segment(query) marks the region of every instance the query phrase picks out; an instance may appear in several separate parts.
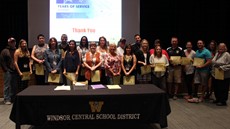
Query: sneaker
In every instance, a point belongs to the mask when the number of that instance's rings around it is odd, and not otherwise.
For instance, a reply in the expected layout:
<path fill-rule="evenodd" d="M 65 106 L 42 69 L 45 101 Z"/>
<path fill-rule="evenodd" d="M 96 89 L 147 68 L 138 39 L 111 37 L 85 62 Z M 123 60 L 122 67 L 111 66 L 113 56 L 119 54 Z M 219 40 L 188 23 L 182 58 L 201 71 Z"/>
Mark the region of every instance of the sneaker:
<path fill-rule="evenodd" d="M 190 103 L 199 103 L 200 102 L 198 98 L 193 98 L 192 99 L 188 99 L 186 100 Z"/>
<path fill-rule="evenodd" d="M 175 94 L 173 97 L 173 100 L 177 100 L 177 96 Z"/>
<path fill-rule="evenodd" d="M 218 103 L 220 102 L 217 100 L 214 100 L 211 102 L 215 104 Z"/>
<path fill-rule="evenodd" d="M 204 97 L 199 97 L 199 102 L 203 102 L 204 101 Z"/>
<path fill-rule="evenodd" d="M 187 99 L 192 99 L 192 96 L 188 95 L 184 96 L 184 99 L 189 100 Z"/>
<path fill-rule="evenodd" d="M 227 106 L 227 103 L 225 102 L 220 102 L 215 104 L 218 106 Z"/>
<path fill-rule="evenodd" d="M 11 102 L 9 101 L 4 101 L 4 104 L 7 105 L 11 105 Z"/>

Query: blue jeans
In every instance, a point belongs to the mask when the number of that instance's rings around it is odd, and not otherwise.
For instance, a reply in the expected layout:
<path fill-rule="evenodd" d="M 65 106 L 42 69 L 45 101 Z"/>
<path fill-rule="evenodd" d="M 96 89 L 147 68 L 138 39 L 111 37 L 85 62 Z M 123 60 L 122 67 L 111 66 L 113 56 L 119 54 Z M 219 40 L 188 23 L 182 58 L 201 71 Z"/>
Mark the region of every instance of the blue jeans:
<path fill-rule="evenodd" d="M 15 72 L 10 72 L 8 71 L 4 73 L 4 100 L 7 101 L 12 101 L 12 98 L 13 100 L 16 94 L 17 82 L 17 73 Z"/>

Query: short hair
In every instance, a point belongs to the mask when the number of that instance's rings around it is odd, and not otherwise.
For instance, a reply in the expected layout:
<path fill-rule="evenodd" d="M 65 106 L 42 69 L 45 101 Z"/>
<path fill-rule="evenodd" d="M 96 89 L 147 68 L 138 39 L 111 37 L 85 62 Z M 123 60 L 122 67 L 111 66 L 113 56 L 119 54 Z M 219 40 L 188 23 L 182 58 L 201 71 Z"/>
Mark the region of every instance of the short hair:
<path fill-rule="evenodd" d="M 156 39 L 154 42 L 154 44 L 160 43 L 159 44 L 161 43 L 160 39 Z"/>
<path fill-rule="evenodd" d="M 68 37 L 67 34 L 63 34 L 62 33 L 61 38 L 64 37 Z"/>
<path fill-rule="evenodd" d="M 219 43 L 218 48 L 218 50 L 220 45 L 224 45 L 225 52 L 229 51 L 228 50 L 227 47 L 225 43 Z"/>
<path fill-rule="evenodd" d="M 110 45 L 109 43 L 109 53 L 112 46 L 113 48 L 114 46 L 116 52 L 117 46 L 115 43 L 111 43 Z"/>
<path fill-rule="evenodd" d="M 89 46 L 94 45 L 98 46 L 97 45 L 96 42 L 92 41 L 91 41 L 89 45 Z"/>
<path fill-rule="evenodd" d="M 134 37 L 135 39 L 136 36 L 140 36 L 140 34 L 135 34 Z"/>
<path fill-rule="evenodd" d="M 125 43 L 126 41 L 126 39 L 122 37 L 119 41 L 120 43 L 123 42 Z"/>
<path fill-rule="evenodd" d="M 39 34 L 37 37 L 38 40 L 39 38 L 40 37 L 46 37 L 42 34 Z"/>
<path fill-rule="evenodd" d="M 15 42 L 16 42 L 15 38 L 11 37 L 8 39 L 8 43 Z"/>

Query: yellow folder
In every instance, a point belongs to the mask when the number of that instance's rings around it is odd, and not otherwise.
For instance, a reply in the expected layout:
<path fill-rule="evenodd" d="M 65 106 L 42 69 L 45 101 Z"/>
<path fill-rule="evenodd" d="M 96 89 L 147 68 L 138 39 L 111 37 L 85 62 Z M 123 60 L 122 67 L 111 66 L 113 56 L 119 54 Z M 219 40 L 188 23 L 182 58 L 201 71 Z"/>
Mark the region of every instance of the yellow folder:
<path fill-rule="evenodd" d="M 44 75 L 44 68 L 43 64 L 35 64 L 35 74 L 38 75 Z"/>
<path fill-rule="evenodd" d="M 186 57 L 182 57 L 181 60 L 181 65 L 190 65 L 191 63 L 191 58 Z"/>
<path fill-rule="evenodd" d="M 166 70 L 165 63 L 155 63 L 154 72 L 165 72 Z"/>
<path fill-rule="evenodd" d="M 23 75 L 21 79 L 22 81 L 29 80 L 30 80 L 30 72 L 22 72 Z"/>
<path fill-rule="evenodd" d="M 123 85 L 135 85 L 135 76 L 134 75 L 131 75 L 127 76 L 123 76 Z"/>
<path fill-rule="evenodd" d="M 57 74 L 49 73 L 48 78 L 48 82 L 51 83 L 59 83 L 60 81 L 60 74 Z"/>
<path fill-rule="evenodd" d="M 91 74 L 91 81 L 94 82 L 100 82 L 100 71 L 98 70 L 94 71 L 92 71 Z"/>
<path fill-rule="evenodd" d="M 215 68 L 215 79 L 222 80 L 224 80 L 224 71 L 218 68 Z"/>
<path fill-rule="evenodd" d="M 193 65 L 194 66 L 200 66 L 204 64 L 204 59 L 200 58 L 194 58 Z"/>
<path fill-rule="evenodd" d="M 120 77 L 122 76 L 118 75 L 120 76 L 113 76 L 113 84 L 116 85 L 120 84 Z"/>
<path fill-rule="evenodd" d="M 181 64 L 181 56 L 172 56 L 170 57 L 171 63 L 176 65 Z"/>
<path fill-rule="evenodd" d="M 75 73 L 66 72 L 68 73 L 64 74 L 66 78 L 73 82 L 76 82 L 76 78 L 77 78 Z"/>
<path fill-rule="evenodd" d="M 151 66 L 149 65 L 144 65 L 146 66 L 141 66 L 141 75 L 143 75 L 151 73 Z"/>

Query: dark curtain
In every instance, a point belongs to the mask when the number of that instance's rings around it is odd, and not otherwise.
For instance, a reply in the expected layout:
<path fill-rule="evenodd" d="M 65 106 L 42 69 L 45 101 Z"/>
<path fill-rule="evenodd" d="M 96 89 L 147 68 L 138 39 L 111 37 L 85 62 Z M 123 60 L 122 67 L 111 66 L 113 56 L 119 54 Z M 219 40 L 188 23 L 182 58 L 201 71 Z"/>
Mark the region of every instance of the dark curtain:
<path fill-rule="evenodd" d="M 28 40 L 28 28 L 27 9 L 27 0 L 4 0 L 0 2 L 0 10 L 1 22 L 0 27 L 1 25 L 0 36 L 0 50 L 2 50 L 7 45 L 7 41 L 9 37 L 13 36 L 18 44 L 19 40 L 23 38 L 24 39 Z"/>
<path fill-rule="evenodd" d="M 154 1 L 140 0 L 140 19 L 141 17 L 140 24 L 140 29 L 142 38 L 147 38 L 150 42 L 150 47 L 153 47 L 153 43 L 156 38 L 160 38 L 162 42 L 164 48 L 171 46 L 170 41 L 172 36 L 177 36 L 179 39 L 179 45 L 184 48 L 187 41 L 192 41 L 193 43 L 194 49 L 196 49 L 196 44 L 198 39 L 203 39 L 207 46 L 212 39 L 215 39 L 218 43 L 223 42 L 227 43 L 230 49 L 229 43 L 230 45 L 230 26 L 229 22 L 230 22 L 229 18 L 230 14 L 230 0 L 207 1 L 209 0 L 160 0 Z"/>
<path fill-rule="evenodd" d="M 147 39 L 150 43 L 150 47 L 153 47 L 153 42 L 156 38 L 160 38 L 162 42 L 163 48 L 170 46 L 170 39 L 172 35 L 178 36 L 180 45 L 182 47 L 186 46 L 184 44 L 189 40 L 193 42 L 193 43 L 196 48 L 196 43 L 198 39 L 203 39 L 207 45 L 210 40 L 214 39 L 218 42 L 224 42 L 228 45 L 228 49 L 230 42 L 230 21 L 228 17 L 230 16 L 230 1 L 228 0 L 209 1 L 205 0 L 192 0 L 187 1 L 181 0 L 176 1 L 174 0 L 162 0 L 154 1 L 140 0 L 140 33 L 142 37 Z M 1 50 L 5 47 L 7 43 L 7 39 L 11 36 L 15 37 L 18 42 L 22 38 L 28 40 L 28 30 L 27 7 L 27 0 L 9 0 L 5 1 L 2 1 L 0 5 L 1 18 L 0 45 Z"/>

